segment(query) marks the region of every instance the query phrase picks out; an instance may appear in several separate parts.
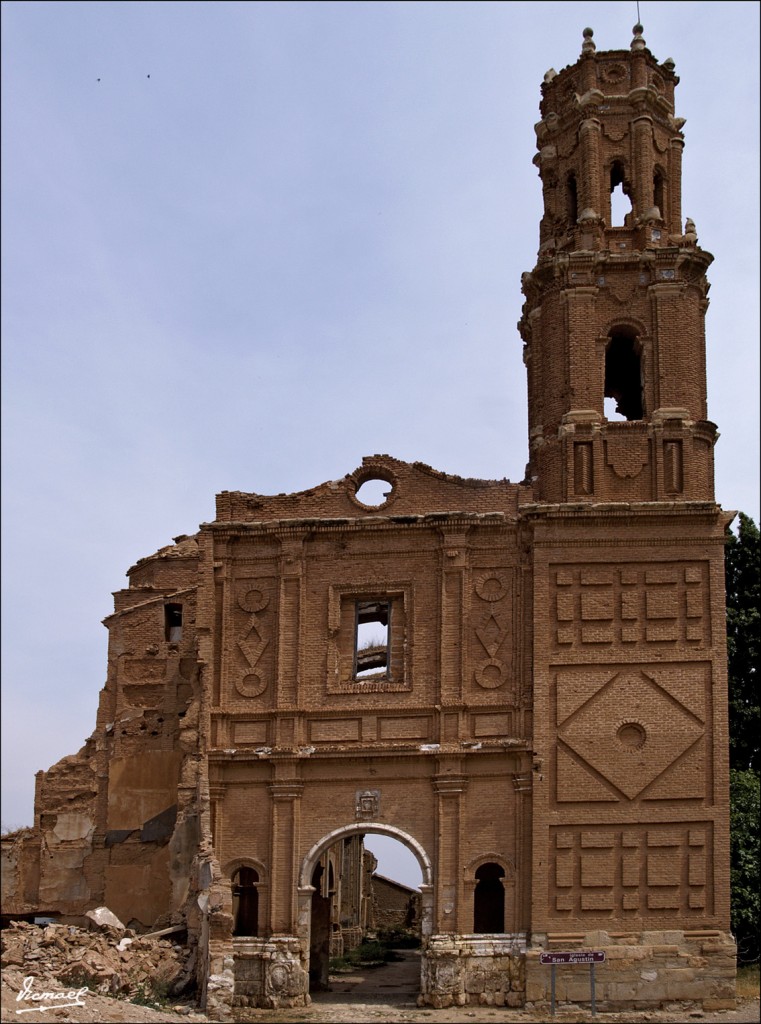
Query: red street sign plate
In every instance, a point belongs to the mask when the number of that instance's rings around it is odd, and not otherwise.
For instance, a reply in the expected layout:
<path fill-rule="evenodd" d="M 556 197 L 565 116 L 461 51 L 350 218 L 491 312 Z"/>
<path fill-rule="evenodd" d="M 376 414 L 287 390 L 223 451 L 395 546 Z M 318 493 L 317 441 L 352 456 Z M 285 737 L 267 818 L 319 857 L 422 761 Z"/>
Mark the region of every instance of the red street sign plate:
<path fill-rule="evenodd" d="M 540 954 L 540 963 L 544 965 L 569 964 L 587 964 L 604 962 L 606 958 L 605 951 L 571 951 L 567 952 L 552 952 Z"/>

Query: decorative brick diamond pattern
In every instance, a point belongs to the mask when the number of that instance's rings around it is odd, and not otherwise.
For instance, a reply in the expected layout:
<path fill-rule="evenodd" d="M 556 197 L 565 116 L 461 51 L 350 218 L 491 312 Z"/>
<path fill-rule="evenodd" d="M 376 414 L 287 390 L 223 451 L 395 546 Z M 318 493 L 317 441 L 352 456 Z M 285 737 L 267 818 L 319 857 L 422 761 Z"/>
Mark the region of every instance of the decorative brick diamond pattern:
<path fill-rule="evenodd" d="M 559 728 L 559 735 L 565 744 L 627 797 L 632 800 L 681 756 L 703 735 L 704 727 L 699 720 L 644 672 L 635 669 L 620 672 L 605 686 L 594 695 Z"/>

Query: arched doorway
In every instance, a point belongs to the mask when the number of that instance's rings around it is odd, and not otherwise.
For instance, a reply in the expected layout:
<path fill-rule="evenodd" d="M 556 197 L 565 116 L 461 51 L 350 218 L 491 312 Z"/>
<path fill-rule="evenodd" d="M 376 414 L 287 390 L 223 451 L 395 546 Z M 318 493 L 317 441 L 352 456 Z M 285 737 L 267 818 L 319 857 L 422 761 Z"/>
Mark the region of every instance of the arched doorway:
<path fill-rule="evenodd" d="M 342 943 L 356 931 L 360 938 L 368 919 L 363 875 L 373 871 L 374 856 L 363 848 L 363 837 L 374 834 L 395 839 L 411 851 L 420 869 L 422 880 L 420 887 L 421 927 L 423 934 L 430 934 L 432 922 L 432 868 L 430 860 L 422 846 L 411 836 L 392 826 L 361 822 L 337 829 L 325 836 L 309 850 L 302 863 L 299 878 L 299 937 L 309 942 L 310 955 L 309 976 L 310 990 L 318 991 L 327 987 L 329 958 L 337 952 L 337 942 Z M 345 887 L 337 901 L 336 896 L 343 879 Z M 341 916 L 345 910 L 348 916 L 345 922 Z"/>

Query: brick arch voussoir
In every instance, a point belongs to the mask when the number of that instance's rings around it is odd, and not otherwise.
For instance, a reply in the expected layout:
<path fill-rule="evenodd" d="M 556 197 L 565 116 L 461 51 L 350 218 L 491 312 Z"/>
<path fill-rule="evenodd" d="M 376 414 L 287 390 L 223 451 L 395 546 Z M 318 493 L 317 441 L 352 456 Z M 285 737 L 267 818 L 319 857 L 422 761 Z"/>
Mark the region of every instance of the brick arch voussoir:
<path fill-rule="evenodd" d="M 418 861 L 423 877 L 423 885 L 428 886 L 432 884 L 433 873 L 431 860 L 423 847 L 414 837 L 394 826 L 363 821 L 338 828 L 330 832 L 312 846 L 302 861 L 299 885 L 305 887 L 310 885 L 313 872 L 318 860 L 329 847 L 341 840 L 357 834 L 374 834 L 383 835 L 398 840 L 411 851 Z"/>

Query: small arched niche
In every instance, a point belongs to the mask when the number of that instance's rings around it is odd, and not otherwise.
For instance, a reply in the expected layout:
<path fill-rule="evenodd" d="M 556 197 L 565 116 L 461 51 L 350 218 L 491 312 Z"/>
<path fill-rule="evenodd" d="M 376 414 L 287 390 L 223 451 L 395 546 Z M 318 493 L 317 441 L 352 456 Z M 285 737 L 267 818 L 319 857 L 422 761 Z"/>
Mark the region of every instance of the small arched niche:
<path fill-rule="evenodd" d="M 240 867 L 233 873 L 232 882 L 233 935 L 253 937 L 258 935 L 259 897 L 259 873 L 253 868 L 245 865 Z"/>
<path fill-rule="evenodd" d="M 505 869 L 496 862 L 487 862 L 479 866 L 475 872 L 476 881 L 473 900 L 474 916 L 473 933 L 478 934 L 497 934 L 505 932 L 505 891 L 504 887 Z"/>
<path fill-rule="evenodd" d="M 611 329 L 606 346 L 605 357 L 604 396 L 605 414 L 607 418 L 631 421 L 644 418 L 642 359 L 642 347 L 634 331 L 625 327 Z"/>

